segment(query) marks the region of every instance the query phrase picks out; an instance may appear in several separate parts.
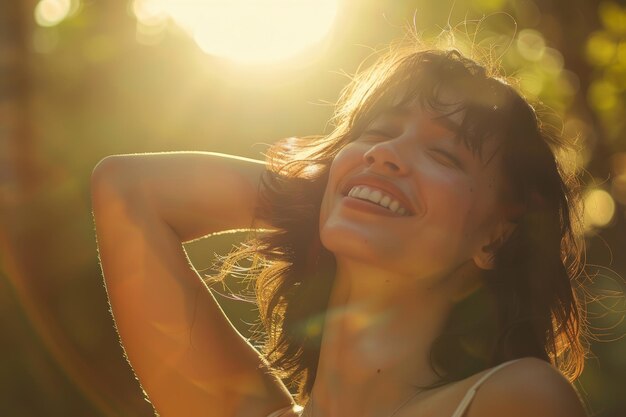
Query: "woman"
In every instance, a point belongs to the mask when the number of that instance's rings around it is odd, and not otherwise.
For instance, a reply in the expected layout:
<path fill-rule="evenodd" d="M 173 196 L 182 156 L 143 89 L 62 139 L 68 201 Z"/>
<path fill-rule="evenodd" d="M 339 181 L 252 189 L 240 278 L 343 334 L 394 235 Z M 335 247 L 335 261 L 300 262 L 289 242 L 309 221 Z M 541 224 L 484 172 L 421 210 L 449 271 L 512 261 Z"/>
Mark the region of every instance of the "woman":
<path fill-rule="evenodd" d="M 488 417 L 492 416 L 579 417 L 586 415 L 570 383 L 582 371 L 581 312 L 572 287 L 581 269 L 575 182 L 563 174 L 554 156 L 564 144 L 546 133 L 531 106 L 510 86 L 456 51 L 396 49 L 363 74 L 345 91 L 336 115 L 334 132 L 323 138 L 288 139 L 272 147 L 267 164 L 219 154 L 183 153 L 114 156 L 102 160 L 93 173 L 93 199 L 99 249 L 110 303 L 126 355 L 152 404 L 161 416 L 229 416 Z M 223 274 L 236 269 L 238 259 L 257 257 L 249 273 L 255 277 L 261 317 L 268 336 L 263 356 L 236 332 L 186 258 L 181 243 L 215 232 L 242 228 L 267 229 L 226 261 Z M 281 377 L 297 388 L 296 406 Z"/>

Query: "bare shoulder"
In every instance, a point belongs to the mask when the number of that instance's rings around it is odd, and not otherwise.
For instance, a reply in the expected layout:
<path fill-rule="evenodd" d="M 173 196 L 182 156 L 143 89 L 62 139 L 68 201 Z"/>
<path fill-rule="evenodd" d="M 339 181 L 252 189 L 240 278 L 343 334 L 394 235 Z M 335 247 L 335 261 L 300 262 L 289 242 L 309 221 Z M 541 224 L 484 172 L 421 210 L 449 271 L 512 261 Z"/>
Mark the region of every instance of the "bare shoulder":
<path fill-rule="evenodd" d="M 517 417 L 586 417 L 586 413 L 572 385 L 557 369 L 547 362 L 534 358 L 524 358 L 497 371 L 487 379 L 478 391 L 467 413 L 466 417 L 494 417 L 498 416 Z"/>

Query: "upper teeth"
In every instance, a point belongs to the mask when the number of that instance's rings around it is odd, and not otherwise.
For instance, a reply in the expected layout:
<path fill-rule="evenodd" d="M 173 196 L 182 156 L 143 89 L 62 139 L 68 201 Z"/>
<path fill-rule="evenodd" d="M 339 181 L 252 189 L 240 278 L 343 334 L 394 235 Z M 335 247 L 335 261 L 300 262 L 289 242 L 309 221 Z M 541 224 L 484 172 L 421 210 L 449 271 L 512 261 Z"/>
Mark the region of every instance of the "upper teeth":
<path fill-rule="evenodd" d="M 369 186 L 353 186 L 348 194 L 351 197 L 370 201 L 388 209 L 395 213 L 402 215 L 406 214 L 407 212 L 406 208 L 402 206 L 399 201 L 380 190 Z"/>

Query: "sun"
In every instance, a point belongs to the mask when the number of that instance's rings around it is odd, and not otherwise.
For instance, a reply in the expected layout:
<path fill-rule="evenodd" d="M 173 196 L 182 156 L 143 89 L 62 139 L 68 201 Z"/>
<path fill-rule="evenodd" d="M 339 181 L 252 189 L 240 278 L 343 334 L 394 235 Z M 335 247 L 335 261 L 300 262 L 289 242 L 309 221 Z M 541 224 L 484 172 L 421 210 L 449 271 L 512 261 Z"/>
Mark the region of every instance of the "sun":
<path fill-rule="evenodd" d="M 286 59 L 321 41 L 331 28 L 337 14 L 338 5 L 336 0 L 133 0 L 133 11 L 140 24 L 149 26 L 162 25 L 165 19 L 170 19 L 189 33 L 199 47 L 208 54 L 216 55 L 237 61 L 251 63 L 264 63 Z"/>

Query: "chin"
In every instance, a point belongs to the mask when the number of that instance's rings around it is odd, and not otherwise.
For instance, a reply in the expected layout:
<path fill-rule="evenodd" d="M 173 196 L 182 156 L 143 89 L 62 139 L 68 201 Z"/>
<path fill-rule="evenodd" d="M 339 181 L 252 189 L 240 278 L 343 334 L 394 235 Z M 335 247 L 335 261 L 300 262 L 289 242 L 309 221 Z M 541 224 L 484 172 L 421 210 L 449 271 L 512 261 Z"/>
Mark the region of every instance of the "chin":
<path fill-rule="evenodd" d="M 370 258 L 375 257 L 375 249 L 371 246 L 371 241 L 360 233 L 349 228 L 329 227 L 324 227 L 320 233 L 320 238 L 322 245 L 336 256 L 344 256 Z"/>
<path fill-rule="evenodd" d="M 369 265 L 373 268 L 382 269 L 389 271 L 395 270 L 402 262 L 397 255 L 401 252 L 394 248 L 380 244 L 380 240 L 364 235 L 361 231 L 346 227 L 324 227 L 320 233 L 320 239 L 323 246 L 334 255 L 338 261 L 342 259 Z M 378 241 L 378 245 L 373 243 Z"/>
<path fill-rule="evenodd" d="M 375 270 L 383 271 L 412 279 L 429 279 L 436 276 L 444 276 L 452 272 L 450 260 L 440 258 L 417 248 L 408 252 L 406 247 L 399 247 L 395 245 L 385 245 L 372 237 L 370 238 L 349 228 L 329 227 L 322 229 L 320 236 L 322 245 L 335 256 L 338 264 L 343 262 L 364 265 Z M 379 242 L 374 246 L 372 242 Z"/>

